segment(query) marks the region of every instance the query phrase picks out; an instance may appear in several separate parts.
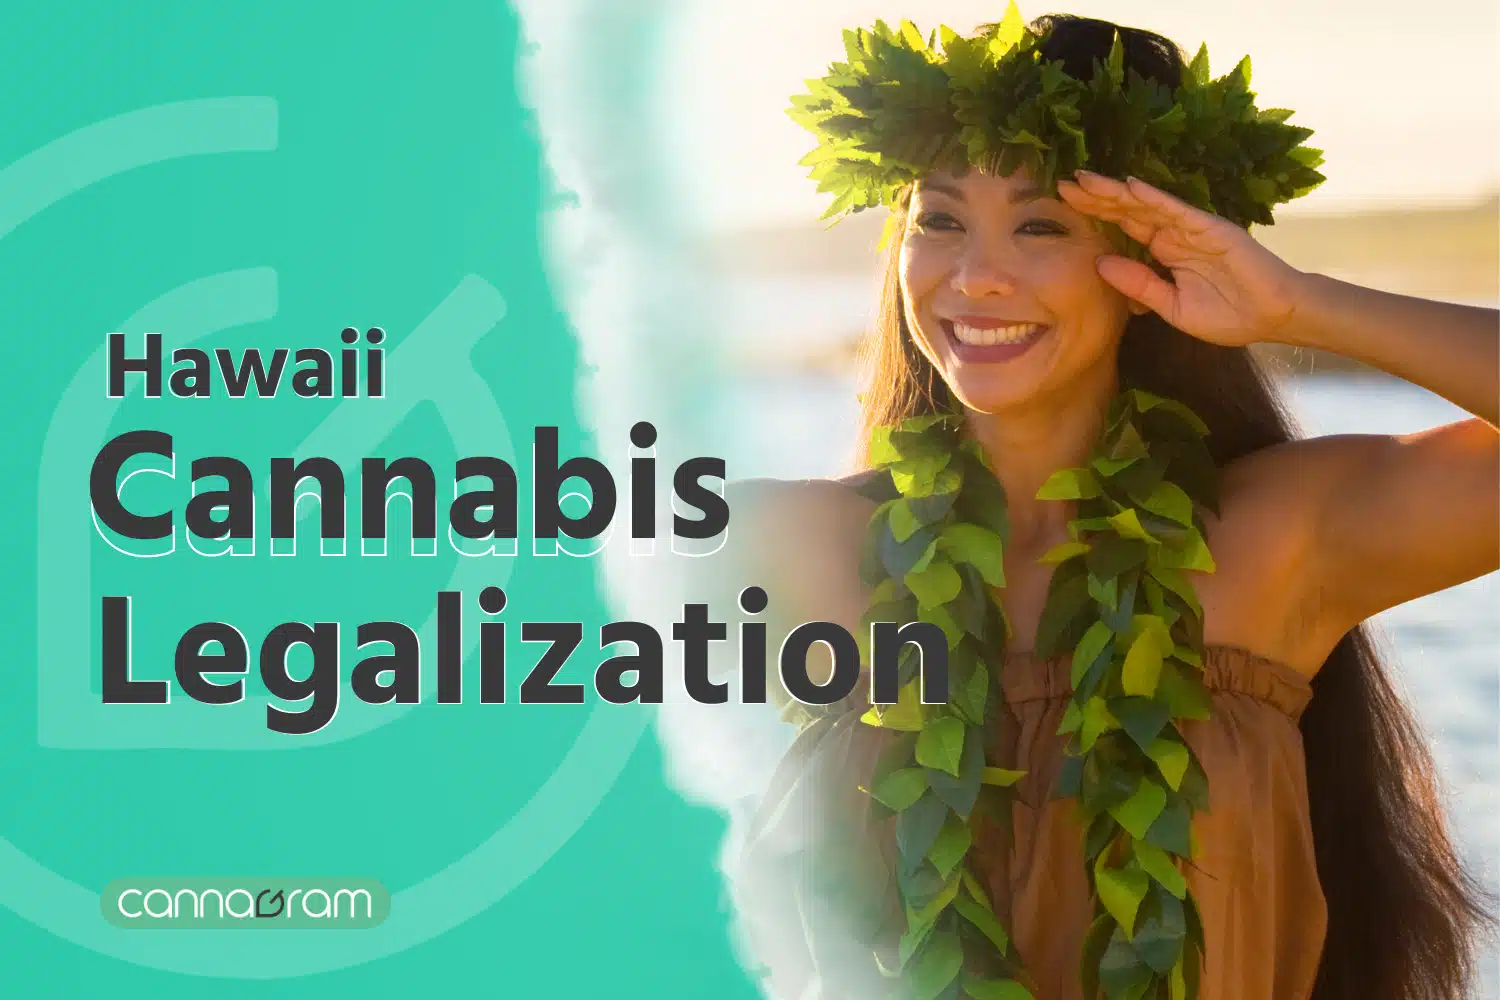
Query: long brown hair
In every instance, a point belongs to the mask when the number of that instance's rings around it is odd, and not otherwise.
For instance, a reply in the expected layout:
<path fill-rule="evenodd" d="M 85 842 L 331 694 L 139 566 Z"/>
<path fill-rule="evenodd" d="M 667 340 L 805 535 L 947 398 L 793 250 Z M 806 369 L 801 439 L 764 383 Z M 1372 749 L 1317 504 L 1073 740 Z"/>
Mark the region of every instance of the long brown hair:
<path fill-rule="evenodd" d="M 1473 974 L 1479 933 L 1491 925 L 1486 891 L 1460 861 L 1446 826 L 1434 762 L 1419 725 L 1397 692 L 1364 623 L 1342 637 L 1312 682 L 1313 696 L 1300 721 L 1318 873 L 1328 908 L 1328 926 L 1313 1000 L 1452 1000 L 1462 996 Z M 1130 317 L 1121 340 L 1117 362 L 1120 387 L 1144 389 L 1185 402 L 1209 425 L 1208 447 L 1220 467 L 1260 449 L 1295 439 L 1295 425 L 1266 372 L 1248 349 L 1216 346 L 1184 334 L 1154 314 Z M 861 400 L 863 427 L 855 463 L 867 469 L 869 429 L 913 415 L 957 408 L 943 378 L 916 347 L 907 326 L 899 281 L 899 245 L 889 251 L 879 312 L 863 352 L 868 377 Z M 1116 26 L 1108 22 L 1057 15 L 1035 21 L 1032 30 L 1053 29 L 1043 52 L 1082 76 L 1107 55 Z M 1173 42 L 1152 33 L 1120 27 L 1128 67 L 1170 86 L 1181 77 L 1182 56 Z"/>

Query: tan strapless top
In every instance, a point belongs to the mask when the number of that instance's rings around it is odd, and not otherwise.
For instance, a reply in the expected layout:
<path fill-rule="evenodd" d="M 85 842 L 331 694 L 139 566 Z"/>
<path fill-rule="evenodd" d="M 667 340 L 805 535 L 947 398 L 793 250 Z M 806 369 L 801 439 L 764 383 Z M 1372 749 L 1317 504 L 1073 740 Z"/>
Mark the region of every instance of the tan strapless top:
<path fill-rule="evenodd" d="M 1199 1000 L 1298 1000 L 1312 994 L 1326 929 L 1326 907 L 1316 870 L 1301 735 L 1296 723 L 1312 694 L 1307 679 L 1289 667 L 1235 646 L 1215 645 L 1205 649 L 1204 680 L 1214 705 L 1211 720 L 1181 724 L 1182 734 L 1202 763 L 1209 783 L 1209 811 L 1195 816 L 1194 824 L 1201 855 L 1184 871 L 1202 916 L 1206 943 Z M 1011 911 L 1002 915 L 1038 988 L 1037 1000 L 1081 1000 L 1078 969 L 1084 935 L 1093 916 L 1082 857 L 1083 829 L 1074 818 L 1075 802 L 1050 797 L 1063 759 L 1063 738 L 1056 735 L 1070 692 L 1069 656 L 1043 661 L 1024 653 L 1010 655 L 999 676 L 1016 726 L 999 751 L 1029 773 L 1018 785 L 1011 850 L 980 852 L 979 867 L 985 872 L 993 901 L 1008 900 Z"/>
<path fill-rule="evenodd" d="M 1212 719 L 1180 726 L 1208 778 L 1210 809 L 1193 818 L 1201 854 L 1184 870 L 1203 920 L 1206 943 L 1199 1000 L 1303 1000 L 1312 992 L 1326 930 L 1326 906 L 1316 870 L 1299 717 L 1312 694 L 1307 679 L 1290 668 L 1238 647 L 1214 644 L 1205 650 L 1204 679 L 1213 703 Z M 814 904 L 817 850 L 869 855 L 866 881 L 893 870 L 896 858 L 891 833 L 867 829 L 868 802 L 856 788 L 867 783 L 889 733 L 857 722 L 865 706 L 860 692 L 804 727 L 778 769 L 748 833 L 737 893 L 750 942 L 765 941 L 761 959 L 777 996 L 863 997 L 868 987 L 853 982 L 846 957 L 857 951 L 838 909 Z M 1075 802 L 1051 797 L 1063 759 L 1064 739 L 1056 735 L 1070 691 L 1068 655 L 1043 660 L 1023 652 L 1009 654 L 999 672 L 1011 719 L 992 739 L 991 758 L 1029 773 L 1017 786 L 1010 845 L 980 836 L 971 857 L 1037 988 L 1036 1000 L 1083 1000 L 1078 976 L 1083 940 L 1093 915 L 1083 860 L 1083 829 L 1074 817 Z M 787 941 L 787 923 L 804 927 L 795 948 Z M 826 915 L 809 921 L 812 906 Z"/>

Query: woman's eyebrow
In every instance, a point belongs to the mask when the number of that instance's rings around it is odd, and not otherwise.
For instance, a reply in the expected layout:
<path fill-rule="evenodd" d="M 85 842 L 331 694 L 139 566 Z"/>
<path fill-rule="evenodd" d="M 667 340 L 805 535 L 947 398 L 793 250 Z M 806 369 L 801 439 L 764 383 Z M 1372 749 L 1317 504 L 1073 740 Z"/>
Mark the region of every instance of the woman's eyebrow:
<path fill-rule="evenodd" d="M 943 179 L 924 179 L 917 188 L 921 192 L 934 192 L 943 194 L 962 202 L 966 201 L 963 191 L 956 185 Z M 1042 198 L 1046 193 L 1036 183 L 1029 183 L 1009 191 L 1007 199 L 1010 204 L 1017 205 Z"/>
<path fill-rule="evenodd" d="M 962 202 L 966 200 L 963 191 L 956 185 L 942 179 L 923 179 L 918 188 L 919 193 L 933 192 L 943 194 Z"/>
<path fill-rule="evenodd" d="M 1009 192 L 1008 200 L 1012 206 L 1043 198 L 1046 194 L 1041 187 L 1035 184 L 1028 184 Z"/>

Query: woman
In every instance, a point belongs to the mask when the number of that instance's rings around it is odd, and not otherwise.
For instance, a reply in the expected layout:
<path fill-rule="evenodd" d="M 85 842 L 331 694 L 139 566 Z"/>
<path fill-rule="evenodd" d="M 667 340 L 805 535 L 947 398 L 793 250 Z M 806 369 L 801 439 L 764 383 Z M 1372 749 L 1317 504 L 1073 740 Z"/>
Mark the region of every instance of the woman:
<path fill-rule="evenodd" d="M 1294 270 L 1237 225 L 1141 181 L 1081 171 L 1047 185 L 1033 169 L 964 169 L 925 170 L 895 199 L 892 247 L 862 407 L 867 432 L 922 414 L 953 412 L 1004 490 L 1009 526 L 999 598 L 1011 636 L 997 670 L 1006 709 L 986 726 L 986 765 L 1022 769 L 1007 840 L 978 825 L 966 862 L 1011 939 L 1016 978 L 1042 1000 L 1080 997 L 1101 972 L 1108 996 L 1178 995 L 1182 975 L 1109 983 L 1109 963 L 1079 972 L 1093 922 L 1114 912 L 1080 853 L 1085 834 L 1069 801 L 1051 796 L 1066 766 L 1068 655 L 1034 656 L 1056 566 L 1038 561 L 1071 541 L 1076 500 L 1035 499 L 1058 471 L 1087 465 L 1117 397 L 1128 387 L 1184 403 L 1208 426 L 1207 446 L 1222 476 L 1217 511 L 1202 520 L 1214 572 L 1184 570 L 1200 604 L 1203 678 L 1213 705 L 1209 718 L 1179 727 L 1212 792 L 1213 807 L 1192 817 L 1198 851 L 1182 866 L 1203 930 L 1198 996 L 1209 999 L 1460 997 L 1472 971 L 1475 935 L 1487 919 L 1478 883 L 1461 867 L 1446 830 L 1431 757 L 1407 707 L 1398 699 L 1362 623 L 1377 612 L 1500 568 L 1500 345 L 1496 312 L 1393 295 Z M 858 723 L 868 705 L 864 685 L 846 702 L 820 710 L 784 760 L 745 851 L 740 904 L 777 996 L 876 996 L 886 991 L 862 957 L 861 921 L 898 933 L 917 918 L 889 900 L 853 905 L 826 884 L 887 886 L 895 859 L 889 827 L 863 822 L 863 791 L 892 733 Z M 834 481 L 738 483 L 739 555 L 766 583 L 781 631 L 803 621 L 833 621 L 859 635 L 871 595 L 858 570 L 879 469 Z M 1246 349 L 1261 341 L 1332 350 L 1420 385 L 1469 411 L 1471 418 L 1415 435 L 1343 435 L 1295 441 L 1282 403 Z M 1083 82 L 1108 62 L 1118 32 L 1126 71 L 1170 89 L 1185 77 L 1181 53 L 1160 35 L 1061 15 L 1030 26 L 1041 55 Z M 1107 223 L 1150 251 L 1156 268 L 1121 254 Z M 958 997 L 963 981 L 947 971 L 915 992 Z M 817 843 L 814 868 L 787 866 L 808 836 Z M 969 995 L 1025 996 L 989 985 Z"/>

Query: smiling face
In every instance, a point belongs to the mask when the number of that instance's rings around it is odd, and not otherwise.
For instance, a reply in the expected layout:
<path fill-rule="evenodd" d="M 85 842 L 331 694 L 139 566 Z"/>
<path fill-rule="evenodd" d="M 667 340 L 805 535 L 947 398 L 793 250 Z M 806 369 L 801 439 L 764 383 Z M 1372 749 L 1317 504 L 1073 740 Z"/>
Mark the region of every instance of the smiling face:
<path fill-rule="evenodd" d="M 1086 386 L 1112 387 L 1116 350 L 1131 308 L 1127 299 L 1100 278 L 1094 266 L 1099 255 L 1113 251 L 1109 241 L 1090 220 L 1054 197 L 1042 195 L 1025 169 L 1002 178 L 972 170 L 961 176 L 938 172 L 916 183 L 900 251 L 900 284 L 907 324 L 916 343 L 965 407 L 988 414 L 1047 398 L 1078 393 Z"/>

